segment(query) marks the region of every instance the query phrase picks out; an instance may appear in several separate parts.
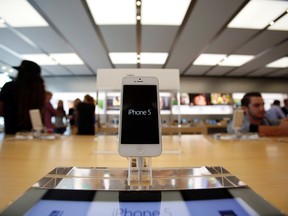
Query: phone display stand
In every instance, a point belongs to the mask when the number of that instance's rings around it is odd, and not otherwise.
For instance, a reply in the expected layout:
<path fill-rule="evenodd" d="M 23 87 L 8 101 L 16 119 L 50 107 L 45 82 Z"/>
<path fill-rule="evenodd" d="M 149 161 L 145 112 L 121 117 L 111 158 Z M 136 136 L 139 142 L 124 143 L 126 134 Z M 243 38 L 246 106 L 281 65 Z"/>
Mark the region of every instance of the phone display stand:
<path fill-rule="evenodd" d="M 243 123 L 244 111 L 240 108 L 239 108 L 235 110 L 233 116 L 233 124 L 234 134 L 236 139 L 240 139 L 242 135 L 241 130 L 242 125 Z"/>
<path fill-rule="evenodd" d="M 152 168 L 151 157 L 129 157 L 128 160 L 128 185 L 131 186 L 147 186 L 152 185 Z"/>
<path fill-rule="evenodd" d="M 237 127 L 238 128 L 234 128 L 234 135 L 236 139 L 240 139 L 242 136 L 241 128 Z"/>

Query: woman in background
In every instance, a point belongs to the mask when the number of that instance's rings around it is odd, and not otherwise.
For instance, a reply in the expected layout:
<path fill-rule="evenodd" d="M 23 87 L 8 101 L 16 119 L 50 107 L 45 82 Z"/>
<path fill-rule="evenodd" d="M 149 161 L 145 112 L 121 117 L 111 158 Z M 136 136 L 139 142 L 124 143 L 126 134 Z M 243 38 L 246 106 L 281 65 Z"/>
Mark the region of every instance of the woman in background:
<path fill-rule="evenodd" d="M 14 134 L 20 131 L 31 131 L 32 127 L 31 121 L 30 119 L 29 110 L 34 109 L 39 109 L 42 114 L 43 119 L 43 111 L 45 100 L 45 90 L 44 81 L 41 76 L 41 69 L 39 65 L 31 61 L 23 60 L 20 66 L 14 68 L 18 70 L 17 78 L 13 81 L 5 83 L 1 91 L 0 96 L 0 115 L 4 117 L 5 125 L 5 134 Z"/>
<path fill-rule="evenodd" d="M 64 134 L 64 133 L 66 130 L 66 126 L 67 116 L 65 111 L 63 107 L 63 101 L 61 100 L 59 100 L 57 105 L 55 117 L 55 127 L 54 132 L 60 134 Z"/>
<path fill-rule="evenodd" d="M 56 114 L 56 111 L 52 105 L 50 101 L 53 95 L 50 91 L 46 91 L 45 98 L 44 115 L 44 123 L 45 129 L 47 133 L 53 133 L 55 128 L 55 126 L 52 122 L 52 116 L 53 118 Z"/>

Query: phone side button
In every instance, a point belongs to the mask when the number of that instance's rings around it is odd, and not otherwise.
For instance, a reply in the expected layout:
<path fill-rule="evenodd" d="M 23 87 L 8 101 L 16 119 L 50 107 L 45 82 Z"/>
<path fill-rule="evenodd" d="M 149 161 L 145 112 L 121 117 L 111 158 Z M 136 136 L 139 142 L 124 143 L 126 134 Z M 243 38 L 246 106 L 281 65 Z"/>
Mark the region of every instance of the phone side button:
<path fill-rule="evenodd" d="M 137 148 L 137 154 L 139 155 L 143 155 L 144 151 L 143 147 L 139 146 Z"/>

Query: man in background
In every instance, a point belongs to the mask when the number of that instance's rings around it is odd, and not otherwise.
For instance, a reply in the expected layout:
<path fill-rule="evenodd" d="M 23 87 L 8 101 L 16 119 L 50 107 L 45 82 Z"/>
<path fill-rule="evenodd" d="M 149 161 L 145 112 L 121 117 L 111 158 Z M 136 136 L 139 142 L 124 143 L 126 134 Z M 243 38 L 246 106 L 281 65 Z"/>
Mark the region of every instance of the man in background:
<path fill-rule="evenodd" d="M 285 115 L 286 116 L 288 117 L 288 99 L 284 99 L 284 106 L 281 108 L 283 112 Z"/>
<path fill-rule="evenodd" d="M 285 115 L 282 110 L 280 106 L 280 101 L 278 100 L 274 100 L 273 104 L 272 104 L 270 109 L 268 110 L 266 114 L 268 119 L 271 120 L 278 120 L 286 117 L 285 116 Z"/>
<path fill-rule="evenodd" d="M 266 118 L 264 106 L 264 101 L 260 92 L 250 92 L 245 94 L 241 101 L 241 105 L 244 112 L 244 115 L 242 125 L 239 131 L 243 133 L 253 132 L 257 132 L 261 135 L 272 136 L 279 136 L 288 135 L 288 121 L 286 118 L 281 120 L 270 120 Z M 233 124 L 233 119 L 228 125 L 227 129 L 228 133 L 234 133 Z"/>
<path fill-rule="evenodd" d="M 95 133 L 95 122 L 96 124 L 95 115 L 95 102 L 93 97 L 89 95 L 85 95 L 84 98 L 83 102 L 78 103 L 77 108 L 77 125 L 78 129 L 77 134 L 80 135 L 94 135 Z"/>

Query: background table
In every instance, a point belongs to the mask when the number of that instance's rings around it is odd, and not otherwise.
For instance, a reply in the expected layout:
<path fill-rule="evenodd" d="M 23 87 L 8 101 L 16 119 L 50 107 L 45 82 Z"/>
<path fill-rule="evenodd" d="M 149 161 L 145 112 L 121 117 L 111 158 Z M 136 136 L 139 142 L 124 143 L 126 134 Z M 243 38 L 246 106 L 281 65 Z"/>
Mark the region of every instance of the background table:
<path fill-rule="evenodd" d="M 261 138 L 258 140 L 217 140 L 209 135 L 182 135 L 181 137 L 177 136 L 163 136 L 164 153 L 159 157 L 152 159 L 153 167 L 184 167 L 207 166 L 222 166 L 243 181 L 261 196 L 276 207 L 288 213 L 288 189 L 287 185 L 288 179 L 288 138 Z M 13 137 L 5 136 L 0 144 L 0 209 L 4 208 L 9 202 L 13 201 L 23 193 L 36 182 L 56 167 L 67 167 L 71 166 L 86 167 L 127 167 L 127 159 L 119 156 L 117 153 L 117 136 L 81 136 L 74 135 L 70 136 L 64 136 L 59 139 L 53 140 L 18 140 Z"/>

